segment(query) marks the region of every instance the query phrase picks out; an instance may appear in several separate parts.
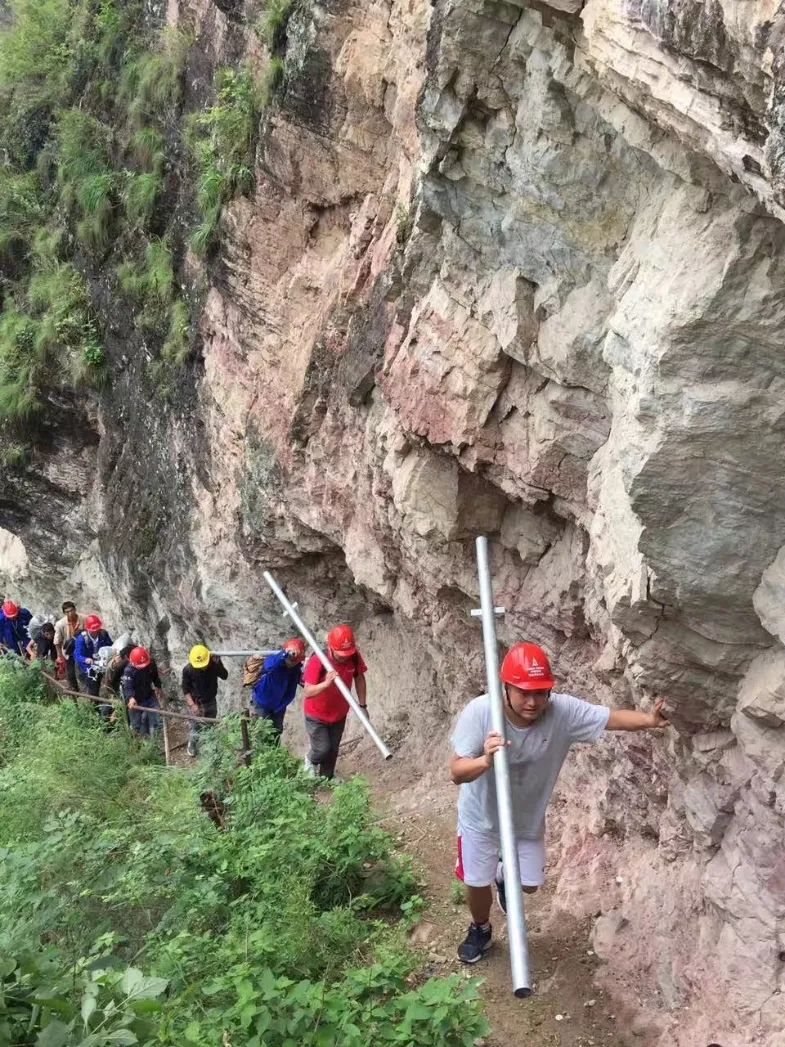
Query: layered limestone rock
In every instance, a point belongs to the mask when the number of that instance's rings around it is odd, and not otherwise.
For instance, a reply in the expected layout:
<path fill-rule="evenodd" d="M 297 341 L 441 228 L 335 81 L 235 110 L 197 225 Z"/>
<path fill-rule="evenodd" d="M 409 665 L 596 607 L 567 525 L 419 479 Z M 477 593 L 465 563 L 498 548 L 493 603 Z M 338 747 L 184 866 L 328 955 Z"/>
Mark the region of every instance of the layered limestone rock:
<path fill-rule="evenodd" d="M 66 514 L 62 549 L 84 597 L 125 615 L 178 658 L 195 634 L 263 644 L 280 637 L 280 612 L 258 582 L 261 568 L 272 567 L 312 621 L 354 620 L 370 663 L 374 721 L 435 785 L 433 737 L 446 757 L 448 721 L 482 682 L 481 642 L 468 612 L 478 599 L 472 538 L 490 535 L 497 600 L 508 608 L 500 638 L 537 640 L 547 646 L 566 689 L 610 702 L 645 705 L 658 694 L 671 700 L 675 728 L 668 738 L 613 738 L 572 760 L 550 823 L 558 906 L 600 916 L 593 939 L 625 1027 L 650 1044 L 780 1044 L 785 1036 L 785 836 L 785 457 L 785 274 L 782 4 L 768 0 L 302 0 L 288 25 L 284 89 L 262 128 L 255 193 L 227 210 L 221 256 L 207 273 L 191 258 L 191 276 L 210 284 L 201 320 L 202 358 L 189 379 L 196 387 L 163 418 L 103 412 L 98 484 L 81 474 L 85 532 Z M 229 51 L 265 61 L 236 4 L 169 0 L 168 19 L 192 28 L 198 52 L 213 66 Z M 38 509 L 26 523 L 17 493 L 3 501 L 0 525 L 19 537 L 31 562 L 25 585 L 45 588 Z"/>

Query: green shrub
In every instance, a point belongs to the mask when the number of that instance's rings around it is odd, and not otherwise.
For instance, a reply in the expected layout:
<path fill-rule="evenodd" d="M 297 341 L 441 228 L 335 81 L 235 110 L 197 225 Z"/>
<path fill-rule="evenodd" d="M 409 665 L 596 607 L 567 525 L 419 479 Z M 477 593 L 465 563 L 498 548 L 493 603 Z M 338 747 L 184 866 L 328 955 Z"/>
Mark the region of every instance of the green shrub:
<path fill-rule="evenodd" d="M 283 44 L 289 19 L 293 11 L 295 0 L 268 0 L 265 13 L 257 25 L 257 33 L 270 50 L 275 50 Z"/>
<path fill-rule="evenodd" d="M 139 227 L 148 227 L 153 218 L 158 198 L 163 188 L 163 178 L 159 173 L 153 171 L 129 175 L 123 195 L 127 217 L 132 226 Z"/>
<path fill-rule="evenodd" d="M 44 268 L 63 260 L 64 248 L 64 231 L 60 226 L 54 225 L 38 226 L 33 239 L 32 250 L 34 264 L 39 268 Z"/>
<path fill-rule="evenodd" d="M 56 950 L 26 950 L 0 958 L 0 1034 L 8 1044 L 42 1047 L 65 1047 L 70 1044 L 92 1047 L 154 1043 L 158 1016 L 165 1006 L 162 999 L 167 983 L 161 979 L 145 977 L 137 968 L 116 969 L 103 963 L 105 954 L 93 956 L 80 962 L 69 969 Z"/>
<path fill-rule="evenodd" d="M 168 28 L 162 33 L 156 50 L 138 55 L 124 66 L 120 88 L 120 100 L 126 107 L 132 123 L 141 124 L 151 119 L 163 119 L 180 105 L 182 94 L 182 79 L 190 40 L 183 32 Z"/>
<path fill-rule="evenodd" d="M 25 445 L 12 439 L 5 435 L 0 448 L 0 464 L 5 469 L 21 469 L 25 467 L 29 460 L 29 448 Z"/>
<path fill-rule="evenodd" d="M 38 91 L 37 104 L 47 100 L 52 104 L 59 104 L 64 76 L 70 63 L 69 30 L 73 13 L 70 0 L 9 0 L 9 25 L 0 32 L 0 86 L 17 91 Z"/>
<path fill-rule="evenodd" d="M 151 305 L 167 306 L 173 298 L 174 276 L 171 251 L 167 243 L 160 239 L 153 239 L 146 246 L 144 256 L 144 265 L 140 266 L 133 263 L 126 263 L 117 271 L 123 291 L 142 302 Z"/>
<path fill-rule="evenodd" d="M 26 258 L 37 227 L 45 213 L 41 189 L 35 173 L 15 175 L 0 169 L 0 273 L 21 262 Z"/>
<path fill-rule="evenodd" d="M 263 107 L 267 107 L 272 100 L 273 96 L 283 81 L 285 74 L 285 63 L 281 58 L 275 57 L 269 61 L 262 84 L 261 93 L 262 103 Z"/>
<path fill-rule="evenodd" d="M 13 302 L 7 302 L 0 317 L 0 423 L 26 420 L 38 409 L 37 384 L 37 362 L 35 358 L 35 347 L 37 328 L 33 319 L 21 312 Z"/>
<path fill-rule="evenodd" d="M 218 75 L 218 103 L 191 121 L 191 148 L 197 171 L 197 204 L 202 221 L 191 238 L 191 245 L 197 254 L 205 255 L 214 242 L 224 204 L 236 194 L 248 192 L 253 184 L 253 173 L 255 138 L 262 102 L 260 88 L 249 68 L 237 72 L 225 69 Z"/>
<path fill-rule="evenodd" d="M 457 977 L 415 984 L 416 963 L 394 918 L 415 901 L 412 872 L 375 821 L 365 786 L 358 780 L 336 788 L 327 804 L 316 796 L 317 783 L 303 774 L 298 760 L 266 738 L 265 725 L 252 725 L 254 757 L 251 767 L 238 766 L 239 720 L 231 717 L 212 732 L 198 773 L 163 767 L 153 748 L 119 728 L 107 736 L 92 708 L 50 704 L 36 672 L 0 659 L 0 985 L 0 1035 L 15 1043 L 186 1045 L 241 1044 L 245 1047 L 384 1043 L 408 1047 L 469 1047 L 487 1031 L 474 986 Z M 208 788 L 224 803 L 225 831 L 220 831 L 202 814 L 197 797 Z"/>
<path fill-rule="evenodd" d="M 136 325 L 157 355 L 163 392 L 170 387 L 171 373 L 189 358 L 192 324 L 184 299 L 176 299 L 172 246 L 178 259 L 187 235 L 170 204 L 182 191 L 181 146 L 189 148 L 198 219 L 189 239 L 196 253 L 205 257 L 216 244 L 225 203 L 253 187 L 257 128 L 261 111 L 285 73 L 281 59 L 273 58 L 260 85 L 249 66 L 217 74 L 215 104 L 192 117 L 190 142 L 183 142 L 181 111 L 185 71 L 191 39 L 181 31 L 151 29 L 148 6 L 143 0 L 7 0 L 0 35 L 0 275 L 3 288 L 0 318 L 0 421 L 5 439 L 21 447 L 23 427 L 46 401 L 46 393 L 71 381 L 99 387 L 109 376 L 98 321 L 90 305 L 90 289 L 99 286 L 105 268 L 119 272 L 123 289 L 134 299 Z M 287 0 L 274 0 L 266 6 L 264 31 L 277 46 L 293 5 Z M 60 303 L 40 297 L 50 281 L 60 281 L 65 292 Z"/>
<path fill-rule="evenodd" d="M 165 142 L 161 132 L 151 127 L 143 127 L 134 133 L 130 146 L 132 155 L 138 164 L 144 169 L 162 175 L 165 164 Z"/>
<path fill-rule="evenodd" d="M 162 348 L 162 359 L 169 365 L 179 367 L 184 363 L 190 350 L 190 318 L 188 306 L 181 298 L 173 303 L 169 313 L 169 326 L 167 336 Z"/>
<path fill-rule="evenodd" d="M 70 380 L 82 381 L 89 376 L 94 385 L 100 382 L 104 358 L 98 338 L 86 283 L 72 263 L 54 262 L 41 266 L 32 276 L 22 302 L 7 303 L 0 317 L 0 422 L 19 421 L 30 417 L 39 407 L 38 391 L 45 378 L 56 387 Z"/>
<path fill-rule="evenodd" d="M 111 130 L 95 118 L 77 109 L 62 111 L 58 119 L 57 134 L 58 149 L 57 158 L 57 178 L 63 203 L 77 219 L 77 238 L 88 251 L 103 252 L 109 246 L 116 191 L 117 177 L 110 164 Z"/>

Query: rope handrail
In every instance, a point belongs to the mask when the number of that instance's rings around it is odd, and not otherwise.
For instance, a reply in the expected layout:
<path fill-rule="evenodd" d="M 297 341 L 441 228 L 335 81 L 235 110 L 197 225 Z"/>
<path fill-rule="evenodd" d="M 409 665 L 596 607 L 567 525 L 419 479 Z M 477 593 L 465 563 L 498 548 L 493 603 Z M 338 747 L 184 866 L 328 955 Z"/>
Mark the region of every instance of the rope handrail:
<path fill-rule="evenodd" d="M 105 705 L 119 705 L 124 704 L 122 698 L 115 694 L 113 698 L 94 696 L 68 689 L 58 680 L 40 667 L 41 675 L 55 687 L 60 695 L 90 701 L 96 704 Z M 137 705 L 133 711 L 154 713 L 169 718 L 204 723 L 218 723 L 218 718 L 202 717 L 187 713 L 182 713 L 162 708 L 145 707 Z M 23 659 L 4 644 L 0 644 L 1 651 L 19 658 L 23 663 L 31 665 L 35 663 L 25 663 Z"/>

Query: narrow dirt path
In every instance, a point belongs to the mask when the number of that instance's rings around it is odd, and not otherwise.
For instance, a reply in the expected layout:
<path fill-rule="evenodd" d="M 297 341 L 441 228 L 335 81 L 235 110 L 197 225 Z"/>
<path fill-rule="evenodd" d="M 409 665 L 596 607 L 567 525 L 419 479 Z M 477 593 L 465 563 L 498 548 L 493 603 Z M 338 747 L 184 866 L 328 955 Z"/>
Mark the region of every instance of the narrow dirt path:
<path fill-rule="evenodd" d="M 485 1044 L 491 1047 L 623 1047 L 630 1042 L 616 1026 L 613 1008 L 607 996 L 593 986 L 593 972 L 597 962 L 589 945 L 589 924 L 566 916 L 558 921 L 557 932 L 539 927 L 553 900 L 547 887 L 525 902 L 535 994 L 527 1000 L 517 1000 L 511 993 L 505 917 L 495 904 L 492 916 L 495 944 L 485 959 L 471 969 L 460 963 L 455 953 L 468 925 L 468 913 L 458 899 L 454 885 L 455 837 L 454 798 L 450 792 L 415 788 L 402 765 L 394 761 L 381 768 L 364 746 L 341 759 L 340 774 L 361 773 L 369 780 L 384 827 L 398 840 L 402 851 L 412 856 L 423 886 L 421 892 L 427 904 L 420 923 L 412 933 L 412 943 L 425 954 L 428 973 L 436 975 L 458 972 L 483 979 L 481 990 L 492 1032 Z"/>

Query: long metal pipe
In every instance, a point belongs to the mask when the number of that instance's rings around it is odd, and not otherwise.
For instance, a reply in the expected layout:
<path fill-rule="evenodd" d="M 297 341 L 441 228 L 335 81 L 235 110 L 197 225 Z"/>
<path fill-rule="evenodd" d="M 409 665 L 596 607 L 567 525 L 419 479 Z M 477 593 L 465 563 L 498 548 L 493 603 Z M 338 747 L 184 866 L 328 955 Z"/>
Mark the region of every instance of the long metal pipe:
<path fill-rule="evenodd" d="M 279 649 L 275 650 L 223 650 L 215 651 L 211 650 L 211 654 L 221 657 L 226 657 L 231 658 L 235 657 L 268 656 L 278 653 Z"/>
<path fill-rule="evenodd" d="M 306 642 L 317 656 L 328 674 L 336 670 L 321 649 L 313 635 L 300 617 L 294 605 L 290 603 L 270 572 L 264 571 L 263 577 Z M 336 676 L 335 684 L 358 718 L 360 722 L 386 760 L 392 759 L 392 754 L 374 729 L 366 715 L 362 711 L 359 704 L 340 676 Z"/>
<path fill-rule="evenodd" d="M 526 928 L 517 845 L 514 826 L 508 752 L 504 747 L 495 753 L 493 761 L 504 873 L 513 992 L 518 997 L 527 997 L 532 993 Z M 496 608 L 494 603 L 489 563 L 487 537 L 481 535 L 475 540 L 480 591 L 481 612 L 488 692 L 490 699 L 493 729 L 506 739 L 506 721 L 499 670 L 495 621 Z"/>

